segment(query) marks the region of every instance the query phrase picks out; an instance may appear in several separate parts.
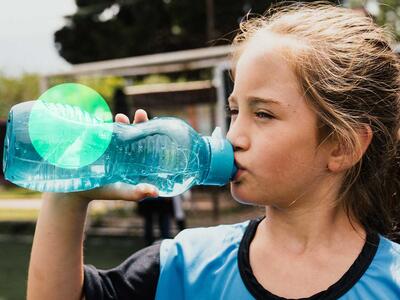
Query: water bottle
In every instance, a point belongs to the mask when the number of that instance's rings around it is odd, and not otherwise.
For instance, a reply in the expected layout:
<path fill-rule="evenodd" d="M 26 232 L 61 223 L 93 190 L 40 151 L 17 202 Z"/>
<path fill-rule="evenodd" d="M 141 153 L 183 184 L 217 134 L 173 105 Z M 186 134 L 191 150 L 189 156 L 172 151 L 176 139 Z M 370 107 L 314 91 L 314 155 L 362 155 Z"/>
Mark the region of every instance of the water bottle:
<path fill-rule="evenodd" d="M 156 118 L 146 122 L 137 124 L 107 123 L 84 111 L 77 106 L 39 101 L 30 101 L 15 105 L 9 113 L 4 147 L 3 168 L 6 179 L 22 187 L 43 192 L 68 192 L 88 190 L 109 184 L 122 182 L 130 184 L 147 183 L 157 187 L 161 196 L 174 196 L 184 192 L 194 185 L 223 185 L 229 182 L 236 172 L 232 146 L 222 135 L 220 129 L 216 128 L 211 136 L 201 136 L 185 122 L 179 119 L 170 117 Z"/>

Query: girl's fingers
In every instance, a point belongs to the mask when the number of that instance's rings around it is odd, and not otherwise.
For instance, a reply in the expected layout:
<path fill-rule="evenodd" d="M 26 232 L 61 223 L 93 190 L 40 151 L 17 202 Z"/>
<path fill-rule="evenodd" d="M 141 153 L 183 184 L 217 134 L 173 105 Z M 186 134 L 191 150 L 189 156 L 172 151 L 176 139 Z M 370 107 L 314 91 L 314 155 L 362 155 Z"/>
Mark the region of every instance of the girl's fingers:
<path fill-rule="evenodd" d="M 116 122 L 129 124 L 130 123 L 129 119 L 126 115 L 119 113 L 117 115 L 116 113 L 115 120 Z"/>
<path fill-rule="evenodd" d="M 144 184 L 132 185 L 125 183 L 118 183 L 110 184 L 99 188 L 83 192 L 80 192 L 83 196 L 90 199 L 103 200 L 116 200 L 135 201 L 139 201 L 145 198 L 150 197 L 158 197 L 158 191 L 156 187 L 149 184 Z"/>
<path fill-rule="evenodd" d="M 115 199 L 131 201 L 139 201 L 145 198 L 150 197 L 158 197 L 158 191 L 156 187 L 151 185 L 147 184 L 132 185 L 124 183 L 116 183 L 101 187 L 96 189 L 83 192 L 79 192 L 80 195 L 88 199 L 94 199 L 113 200 Z M 135 112 L 133 124 L 148 121 L 148 117 L 146 111 L 139 109 Z M 129 119 L 126 115 L 119 113 L 115 115 L 115 122 L 128 124 L 130 123 Z"/>
<path fill-rule="evenodd" d="M 146 111 L 142 109 L 137 109 L 139 110 L 136 110 L 134 117 L 134 122 L 132 123 L 138 123 L 148 121 L 147 111 L 146 113 Z"/>
<path fill-rule="evenodd" d="M 117 190 L 120 195 L 121 200 L 134 201 L 139 201 L 145 198 L 149 197 L 153 198 L 158 197 L 158 191 L 156 187 L 148 184 L 140 184 L 135 186 L 123 183 L 117 183 L 115 187 L 112 187 Z"/>
<path fill-rule="evenodd" d="M 148 121 L 147 111 L 146 113 L 146 111 L 142 109 L 137 109 L 134 115 L 134 119 L 133 124 Z M 116 122 L 129 124 L 130 123 L 129 119 L 126 115 L 119 113 L 117 115 L 116 113 L 115 120 Z"/>

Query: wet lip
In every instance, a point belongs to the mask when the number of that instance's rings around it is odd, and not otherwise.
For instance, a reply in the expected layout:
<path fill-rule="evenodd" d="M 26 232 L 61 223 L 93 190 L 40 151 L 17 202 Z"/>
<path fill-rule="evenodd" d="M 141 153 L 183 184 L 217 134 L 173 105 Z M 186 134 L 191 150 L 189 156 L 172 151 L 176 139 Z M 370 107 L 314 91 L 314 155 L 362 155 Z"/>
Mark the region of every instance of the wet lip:
<path fill-rule="evenodd" d="M 235 176 L 233 180 L 235 181 L 239 179 L 240 177 L 246 170 L 242 165 L 237 162 L 235 162 L 237 169 L 236 175 Z"/>
<path fill-rule="evenodd" d="M 238 168 L 234 178 L 233 177 L 233 182 L 238 181 L 243 174 L 243 173 L 247 171 L 244 169 L 242 169 Z"/>

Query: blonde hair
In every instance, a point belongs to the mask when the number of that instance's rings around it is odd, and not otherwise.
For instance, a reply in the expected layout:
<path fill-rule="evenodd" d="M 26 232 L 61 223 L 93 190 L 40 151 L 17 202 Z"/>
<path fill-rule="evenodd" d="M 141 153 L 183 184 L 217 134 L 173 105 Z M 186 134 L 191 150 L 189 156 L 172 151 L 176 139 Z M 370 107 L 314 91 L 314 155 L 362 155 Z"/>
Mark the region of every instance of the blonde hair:
<path fill-rule="evenodd" d="M 240 24 L 240 31 L 233 41 L 233 62 L 237 61 L 249 41 L 265 32 L 292 39 L 302 46 L 283 50 L 295 73 L 300 87 L 308 104 L 313 108 L 319 117 L 320 139 L 336 138 L 347 151 L 358 153 L 359 149 L 358 129 L 368 124 L 373 132 L 373 138 L 362 160 L 347 172 L 340 194 L 343 203 L 348 212 L 363 224 L 368 230 L 377 232 L 393 238 L 393 233 L 398 231 L 400 211 L 399 191 L 400 187 L 400 174 L 399 145 L 397 139 L 400 117 L 399 93 L 400 89 L 400 69 L 397 56 L 391 48 L 392 39 L 390 34 L 375 24 L 372 19 L 346 8 L 322 2 L 317 3 L 295 3 L 290 5 L 271 8 L 265 15 L 247 19 Z"/>

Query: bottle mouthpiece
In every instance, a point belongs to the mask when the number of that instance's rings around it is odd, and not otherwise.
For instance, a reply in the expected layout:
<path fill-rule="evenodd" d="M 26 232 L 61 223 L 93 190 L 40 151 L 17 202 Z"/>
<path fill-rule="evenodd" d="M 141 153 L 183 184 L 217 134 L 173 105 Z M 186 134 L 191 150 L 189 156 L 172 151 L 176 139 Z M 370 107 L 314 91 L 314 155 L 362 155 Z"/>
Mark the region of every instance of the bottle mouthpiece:
<path fill-rule="evenodd" d="M 228 140 L 223 137 L 220 127 L 216 127 L 211 136 L 203 137 L 209 145 L 211 157 L 210 158 L 210 166 L 208 174 L 202 183 L 206 185 L 217 185 L 221 186 L 226 184 L 235 176 L 237 169 L 234 163 L 234 155 L 233 148 L 231 144 Z"/>

